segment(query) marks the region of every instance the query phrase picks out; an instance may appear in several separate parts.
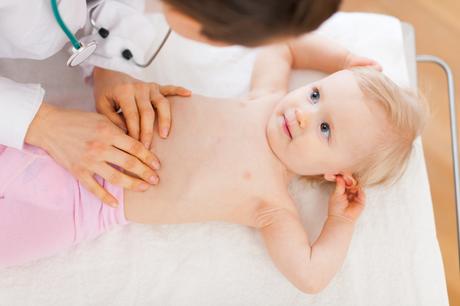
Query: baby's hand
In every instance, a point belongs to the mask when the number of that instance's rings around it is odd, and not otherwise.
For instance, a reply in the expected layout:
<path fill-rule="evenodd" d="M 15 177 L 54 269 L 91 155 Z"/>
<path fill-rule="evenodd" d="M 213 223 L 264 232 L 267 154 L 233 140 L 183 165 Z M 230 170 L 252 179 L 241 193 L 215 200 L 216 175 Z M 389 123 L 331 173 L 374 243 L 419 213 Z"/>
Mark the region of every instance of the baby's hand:
<path fill-rule="evenodd" d="M 354 180 L 347 178 L 348 181 L 346 183 L 344 177 L 337 175 L 336 178 L 336 187 L 334 192 L 331 196 L 329 200 L 329 206 L 328 213 L 329 217 L 338 217 L 353 223 L 357 220 L 364 208 L 365 200 L 365 195 L 362 189 L 357 184 Z"/>
<path fill-rule="evenodd" d="M 360 67 L 369 66 L 381 72 L 383 70 L 382 69 L 381 65 L 377 62 L 371 59 L 365 57 L 359 56 L 350 52 L 346 58 L 343 69 L 347 69 L 355 67 Z"/>

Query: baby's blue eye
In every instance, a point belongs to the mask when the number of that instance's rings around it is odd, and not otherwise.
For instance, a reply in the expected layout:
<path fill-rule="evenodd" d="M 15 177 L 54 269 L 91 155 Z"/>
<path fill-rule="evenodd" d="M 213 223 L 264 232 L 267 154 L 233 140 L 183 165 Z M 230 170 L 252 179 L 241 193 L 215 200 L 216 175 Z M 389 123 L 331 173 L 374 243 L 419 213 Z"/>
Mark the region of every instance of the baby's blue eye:
<path fill-rule="evenodd" d="M 330 136 L 330 127 L 328 123 L 324 122 L 320 124 L 320 130 L 323 136 L 325 136 L 328 140 Z"/>
<path fill-rule="evenodd" d="M 314 105 L 315 104 L 318 103 L 320 98 L 320 93 L 318 89 L 317 88 L 313 88 L 312 92 L 310 94 L 310 99 Z"/>

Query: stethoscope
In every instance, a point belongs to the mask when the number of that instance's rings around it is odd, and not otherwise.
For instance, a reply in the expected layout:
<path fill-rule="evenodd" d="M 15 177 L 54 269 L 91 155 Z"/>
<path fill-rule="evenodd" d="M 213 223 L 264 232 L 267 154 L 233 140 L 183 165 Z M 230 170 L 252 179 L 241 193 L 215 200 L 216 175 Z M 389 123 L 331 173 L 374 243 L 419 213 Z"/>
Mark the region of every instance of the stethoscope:
<path fill-rule="evenodd" d="M 70 31 L 62 19 L 58 9 L 57 0 L 50 0 L 53 14 L 58 24 L 68 38 L 72 46 L 72 53 L 67 62 L 67 66 L 72 67 L 78 66 L 82 63 L 94 53 L 97 47 L 97 43 L 95 41 L 91 41 L 86 44 L 78 40 L 74 34 Z M 171 29 L 169 27 L 167 32 L 159 46 L 150 58 L 146 63 L 139 63 L 134 60 L 132 52 L 127 48 L 121 51 L 121 56 L 128 61 L 132 61 L 137 67 L 145 68 L 149 66 L 155 59 L 167 41 L 171 33 Z M 93 14 L 94 12 L 104 0 L 100 1 L 96 0 L 91 2 L 95 3 L 89 8 L 89 18 L 91 26 L 97 30 L 99 35 L 104 39 L 110 35 L 110 30 L 97 26 L 93 18 Z"/>

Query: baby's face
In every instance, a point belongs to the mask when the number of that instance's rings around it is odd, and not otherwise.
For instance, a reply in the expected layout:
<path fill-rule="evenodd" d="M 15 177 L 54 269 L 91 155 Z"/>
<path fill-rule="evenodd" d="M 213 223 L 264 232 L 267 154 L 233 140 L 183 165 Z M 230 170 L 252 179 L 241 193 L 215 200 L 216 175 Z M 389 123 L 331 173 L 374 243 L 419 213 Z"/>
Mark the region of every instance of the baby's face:
<path fill-rule="evenodd" d="M 346 172 L 353 173 L 353 168 L 359 158 L 369 154 L 377 144 L 377 140 L 384 132 L 386 124 L 384 111 L 374 103 L 367 101 L 354 77 L 352 72 L 344 70 L 289 93 L 276 105 L 267 125 L 267 136 L 269 144 L 274 153 L 289 170 L 299 175 L 310 175 L 337 174 Z"/>

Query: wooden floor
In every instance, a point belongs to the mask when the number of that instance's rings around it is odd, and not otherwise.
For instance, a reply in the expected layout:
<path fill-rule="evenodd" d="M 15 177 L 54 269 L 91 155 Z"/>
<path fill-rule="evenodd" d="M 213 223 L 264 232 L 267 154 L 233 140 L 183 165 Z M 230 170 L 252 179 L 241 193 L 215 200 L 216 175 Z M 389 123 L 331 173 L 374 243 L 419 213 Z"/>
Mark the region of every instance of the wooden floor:
<path fill-rule="evenodd" d="M 447 85 L 444 73 L 436 66 L 429 64 L 418 64 L 419 86 L 430 102 L 432 113 L 432 118 L 423 136 L 424 147 L 433 199 L 438 239 L 441 247 L 448 286 L 450 305 L 455 306 L 460 305 L 460 276 L 458 263 L 454 193 L 452 177 L 453 177 L 450 151 L 450 141 L 448 109 Z M 460 107 L 460 0 L 454 0 L 348 0 L 343 0 L 342 11 L 362 11 L 389 14 L 412 24 L 415 28 L 416 34 L 417 54 L 432 54 L 443 58 L 451 67 L 456 78 L 457 111 Z"/>

